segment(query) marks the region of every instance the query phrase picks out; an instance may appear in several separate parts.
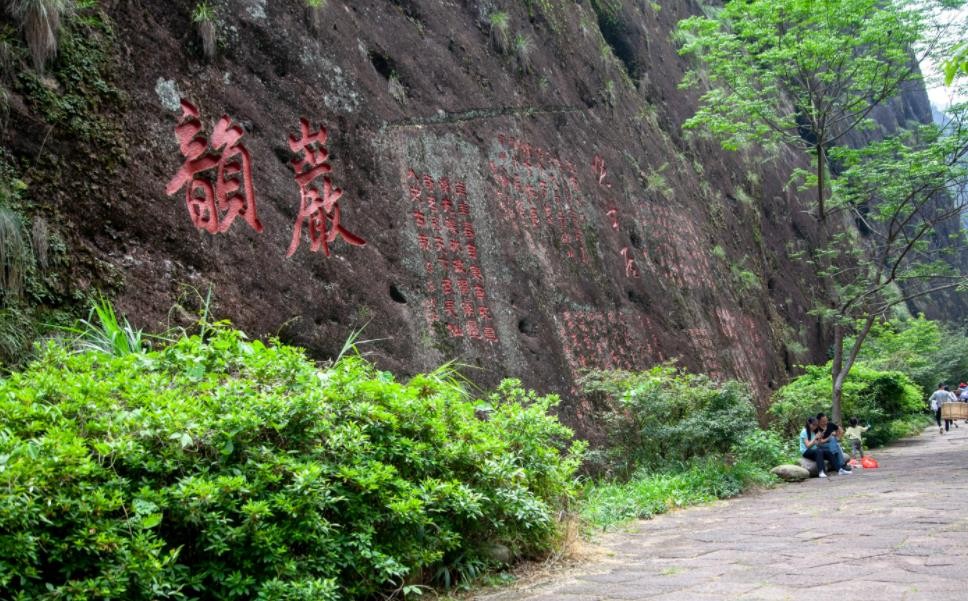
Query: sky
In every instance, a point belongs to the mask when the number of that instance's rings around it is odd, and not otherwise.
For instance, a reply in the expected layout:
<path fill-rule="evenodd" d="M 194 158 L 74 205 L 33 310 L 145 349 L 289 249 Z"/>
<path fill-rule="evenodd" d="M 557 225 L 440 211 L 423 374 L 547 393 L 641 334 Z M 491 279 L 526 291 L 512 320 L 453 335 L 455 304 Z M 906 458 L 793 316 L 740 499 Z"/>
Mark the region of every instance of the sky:
<path fill-rule="evenodd" d="M 942 111 L 952 103 L 952 88 L 944 87 L 942 69 L 941 65 L 937 65 L 926 59 L 921 61 L 920 65 L 926 80 L 927 92 L 932 104 Z M 950 11 L 941 18 L 952 23 L 965 23 L 968 19 L 968 6 L 955 11 Z M 956 99 L 962 101 L 968 99 L 962 95 Z M 968 33 L 963 33 L 962 37 L 968 40 Z"/>

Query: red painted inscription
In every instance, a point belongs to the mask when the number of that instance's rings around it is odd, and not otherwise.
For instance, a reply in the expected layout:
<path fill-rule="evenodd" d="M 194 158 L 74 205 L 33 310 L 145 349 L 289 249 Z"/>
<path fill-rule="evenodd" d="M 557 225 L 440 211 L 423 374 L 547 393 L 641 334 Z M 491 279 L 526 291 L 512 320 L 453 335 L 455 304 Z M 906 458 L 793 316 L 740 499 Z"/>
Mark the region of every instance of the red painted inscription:
<path fill-rule="evenodd" d="M 528 233 L 521 236 L 526 244 L 532 247 L 539 243 L 546 248 L 556 248 L 564 256 L 586 264 L 589 260 L 582 228 L 584 220 L 577 209 L 584 202 L 578 181 L 575 165 L 558 159 L 545 150 L 504 134 L 499 134 L 497 150 L 489 164 L 494 197 L 497 201 L 500 216 L 511 224 L 513 231 Z"/>
<path fill-rule="evenodd" d="M 485 286 L 485 279 L 478 261 L 477 236 L 472 220 L 466 185 L 463 181 L 444 176 L 436 180 L 429 174 L 420 174 L 409 168 L 407 174 L 410 205 L 409 209 L 417 232 L 416 240 L 424 261 L 427 278 L 425 288 L 428 297 L 423 306 L 425 319 L 430 327 L 440 322 L 450 337 L 477 340 L 489 343 L 497 342 L 498 338 L 492 324 L 492 317 Z"/>
<path fill-rule="evenodd" d="M 204 136 L 198 109 L 190 102 L 182 99 L 181 104 L 183 112 L 181 119 L 175 130 L 184 162 L 165 189 L 169 197 L 185 187 L 186 206 L 193 224 L 198 228 L 214 234 L 227 231 L 236 217 L 241 217 L 257 232 L 262 232 L 264 226 L 258 221 L 251 167 L 251 156 L 240 141 L 245 132 L 227 116 L 222 116 L 216 124 L 210 140 Z"/>
<path fill-rule="evenodd" d="M 293 152 L 303 154 L 300 158 L 293 159 L 295 178 L 300 190 L 300 207 L 294 227 L 292 240 L 286 256 L 293 256 L 301 242 L 303 225 L 308 223 L 307 231 L 310 241 L 310 250 L 317 253 L 321 248 L 326 256 L 330 255 L 330 245 L 339 237 L 351 245 L 364 246 L 366 241 L 347 230 L 341 223 L 341 212 L 339 204 L 343 191 L 334 185 L 328 174 L 333 170 L 328 163 L 329 153 L 325 146 L 328 137 L 327 130 L 321 126 L 318 131 L 311 132 L 309 121 L 300 118 L 300 137 L 289 136 L 289 147 Z"/>

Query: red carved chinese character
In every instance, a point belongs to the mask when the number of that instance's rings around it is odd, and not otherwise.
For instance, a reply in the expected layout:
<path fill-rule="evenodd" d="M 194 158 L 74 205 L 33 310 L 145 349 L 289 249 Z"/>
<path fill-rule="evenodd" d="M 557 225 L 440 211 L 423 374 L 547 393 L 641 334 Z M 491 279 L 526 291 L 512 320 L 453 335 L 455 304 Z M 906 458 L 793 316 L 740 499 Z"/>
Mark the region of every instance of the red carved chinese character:
<path fill-rule="evenodd" d="M 453 271 L 456 273 L 461 274 L 465 272 L 465 266 L 463 260 L 459 259 L 455 259 L 453 262 Z"/>
<path fill-rule="evenodd" d="M 433 262 L 429 261 L 428 261 L 426 262 L 425 263 L 425 270 L 428 275 L 433 273 L 434 271 L 434 266 Z"/>
<path fill-rule="evenodd" d="M 465 296 L 469 295 L 470 289 L 470 285 L 467 279 L 458 279 L 457 282 L 458 289 L 461 295 Z"/>
<path fill-rule="evenodd" d="M 611 220 L 611 226 L 613 230 L 617 231 L 619 228 L 619 223 L 617 217 L 617 209 L 613 208 L 606 212 L 606 214 Z"/>
<path fill-rule="evenodd" d="M 466 187 L 465 182 L 459 181 L 455 183 L 454 190 L 456 195 L 461 196 L 466 196 Z"/>
<path fill-rule="evenodd" d="M 463 335 L 462 331 L 459 325 L 455 324 L 447 323 L 447 327 L 452 337 L 462 337 Z"/>
<path fill-rule="evenodd" d="M 444 304 L 444 311 L 447 316 L 457 317 L 455 300 L 450 299 L 445 299 Z"/>
<path fill-rule="evenodd" d="M 607 170 L 605 166 L 605 162 L 603 158 L 596 155 L 593 160 L 592 168 L 598 180 L 598 184 L 610 188 L 612 184 L 605 184 L 604 181 L 607 175 Z"/>
<path fill-rule="evenodd" d="M 475 339 L 479 339 L 482 337 L 477 323 L 473 321 L 470 321 L 465 324 L 465 329 L 468 336 Z"/>
<path fill-rule="evenodd" d="M 483 277 L 479 267 L 475 265 L 470 265 L 469 270 L 473 279 L 476 280 L 483 281 Z"/>
<path fill-rule="evenodd" d="M 449 244 L 449 248 L 451 252 L 456 253 L 460 252 L 460 244 L 458 240 L 453 238 L 448 240 Z"/>
<path fill-rule="evenodd" d="M 426 226 L 426 221 L 425 216 L 420 210 L 415 210 L 413 214 L 414 221 L 418 228 L 422 228 Z"/>
<path fill-rule="evenodd" d="M 437 213 L 436 199 L 433 197 L 427 197 L 427 203 L 429 211 L 433 214 Z"/>
<path fill-rule="evenodd" d="M 420 232 L 417 237 L 419 246 L 421 250 L 429 250 L 429 236 Z"/>
<path fill-rule="evenodd" d="M 640 274 L 633 257 L 632 253 L 628 247 L 624 247 L 620 252 L 625 261 L 626 278 L 638 278 Z"/>
<path fill-rule="evenodd" d="M 434 181 L 432 177 L 428 174 L 424 174 L 422 177 L 423 186 L 426 191 L 431 192 L 434 190 Z"/>
<path fill-rule="evenodd" d="M 474 295 L 479 301 L 483 301 L 486 296 L 485 291 L 483 287 L 479 285 L 475 285 L 473 288 Z"/>
<path fill-rule="evenodd" d="M 441 282 L 443 293 L 448 296 L 452 296 L 454 294 L 453 283 L 449 278 L 445 278 Z"/>
<path fill-rule="evenodd" d="M 537 227 L 539 223 L 539 216 L 537 208 L 533 207 L 530 210 L 530 219 L 533 227 Z"/>
<path fill-rule="evenodd" d="M 465 217 L 470 214 L 470 210 L 469 206 L 467 202 L 461 201 L 458 206 L 458 214 Z"/>
<path fill-rule="evenodd" d="M 483 329 L 484 338 L 489 342 L 497 342 L 498 340 L 495 330 L 489 326 L 485 326 Z"/>
<path fill-rule="evenodd" d="M 366 241 L 347 230 L 340 223 L 341 210 L 338 202 L 343 193 L 341 189 L 333 186 L 331 179 L 327 176 L 322 177 L 322 190 L 314 180 L 322 175 L 332 171 L 327 162 L 329 154 L 325 146 L 328 136 L 326 129 L 321 126 L 318 132 L 310 134 L 310 123 L 305 119 L 300 119 L 301 136 L 297 139 L 294 135 L 289 137 L 289 146 L 293 153 L 303 153 L 303 157 L 292 161 L 294 168 L 296 181 L 300 189 L 301 202 L 287 256 L 293 256 L 301 241 L 302 227 L 307 220 L 311 252 L 318 252 L 321 248 L 326 256 L 330 255 L 330 244 L 340 237 L 353 246 L 365 246 Z"/>
<path fill-rule="evenodd" d="M 469 241 L 473 241 L 476 236 L 473 226 L 470 222 L 465 222 L 463 227 L 464 233 L 464 237 Z"/>
<path fill-rule="evenodd" d="M 445 250 L 445 242 L 442 236 L 434 236 L 435 250 L 439 252 Z"/>
<path fill-rule="evenodd" d="M 445 196 L 441 202 L 441 207 L 444 213 L 450 213 L 453 209 L 453 202 L 449 197 Z"/>
<path fill-rule="evenodd" d="M 452 217 L 446 217 L 444 221 L 445 226 L 450 233 L 454 236 L 458 235 L 457 221 Z"/>
<path fill-rule="evenodd" d="M 491 313 L 489 307 L 483 305 L 478 307 L 478 313 L 480 318 L 484 320 L 492 320 L 493 318 Z"/>
<path fill-rule="evenodd" d="M 211 146 L 216 155 L 209 153 L 209 141 L 201 134 L 202 128 L 197 107 L 185 100 L 181 100 L 183 115 L 175 130 L 181 152 L 186 159 L 166 188 L 166 193 L 170 196 L 182 189 L 186 189 L 186 205 L 194 225 L 213 234 L 227 231 L 236 217 L 241 216 L 256 232 L 262 232 L 264 226 L 258 221 L 251 171 L 251 158 L 249 152 L 239 141 L 244 133 L 241 127 L 234 125 L 228 116 L 222 116 L 216 124 L 211 137 Z M 213 185 L 209 180 L 197 177 L 201 172 L 217 169 Z"/>
<path fill-rule="evenodd" d="M 468 256 L 473 260 L 477 259 L 478 254 L 476 245 L 469 243 L 466 246 Z"/>
<path fill-rule="evenodd" d="M 429 298 L 424 301 L 424 310 L 425 318 L 429 325 L 431 325 L 439 320 L 437 312 L 436 298 Z"/>
<path fill-rule="evenodd" d="M 450 182 L 448 177 L 442 177 L 438 182 L 442 193 L 449 194 L 450 190 Z"/>
<path fill-rule="evenodd" d="M 464 300 L 462 303 L 462 308 L 463 314 L 465 318 L 474 316 L 474 305 L 472 301 L 468 300 Z"/>
<path fill-rule="evenodd" d="M 409 188 L 410 197 L 411 201 L 415 202 L 419 202 L 422 192 L 419 186 L 411 185 Z"/>

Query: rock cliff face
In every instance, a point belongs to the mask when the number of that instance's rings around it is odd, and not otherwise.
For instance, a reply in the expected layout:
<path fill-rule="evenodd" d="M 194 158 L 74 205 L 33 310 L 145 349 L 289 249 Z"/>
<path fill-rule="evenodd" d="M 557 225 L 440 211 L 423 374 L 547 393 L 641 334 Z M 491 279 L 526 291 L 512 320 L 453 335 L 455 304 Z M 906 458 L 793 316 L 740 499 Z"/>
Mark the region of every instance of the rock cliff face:
<path fill-rule="evenodd" d="M 299 0 L 210 0 L 217 43 L 213 60 L 204 60 L 190 1 L 121 0 L 104 9 L 83 9 L 62 34 L 61 56 L 44 77 L 24 72 L 10 77 L 5 159 L 26 183 L 30 215 L 67 241 L 65 296 L 72 286 L 112 286 L 120 307 L 140 326 L 155 329 L 177 321 L 190 290 L 213 290 L 213 312 L 251 333 L 306 346 L 318 359 L 334 356 L 353 329 L 364 328 L 365 349 L 379 365 L 404 375 L 453 359 L 473 367 L 467 376 L 486 385 L 510 375 L 567 398 L 562 410 L 578 424 L 585 409 L 574 394 L 575 376 L 585 367 L 645 368 L 670 359 L 692 369 L 748 381 L 763 403 L 797 363 L 823 358 L 826 333 L 807 312 L 820 288 L 808 268 L 787 257 L 815 241 L 812 222 L 787 178 L 799 159 L 792 154 L 726 153 L 711 141 L 683 136 L 680 125 L 695 109 L 695 96 L 676 88 L 686 67 L 669 38 L 676 21 L 700 9 L 694 1 L 656 3 L 609 0 L 560 1 L 330 0 L 316 13 Z M 884 117 L 930 119 L 920 90 Z M 492 23 L 498 10 L 507 13 L 507 28 Z M 214 160 L 199 159 L 206 140 Z"/>

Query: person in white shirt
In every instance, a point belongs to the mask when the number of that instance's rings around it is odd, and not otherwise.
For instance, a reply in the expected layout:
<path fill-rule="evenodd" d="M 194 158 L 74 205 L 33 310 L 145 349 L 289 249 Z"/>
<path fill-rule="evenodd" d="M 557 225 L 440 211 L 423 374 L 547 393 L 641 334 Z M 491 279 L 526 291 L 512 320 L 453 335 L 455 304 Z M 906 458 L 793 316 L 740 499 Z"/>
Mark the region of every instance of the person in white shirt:
<path fill-rule="evenodd" d="M 949 391 L 945 390 L 945 385 L 941 383 L 936 391 L 929 397 L 930 409 L 935 412 L 936 421 L 939 428 L 939 433 L 943 435 L 945 431 L 950 430 L 951 420 L 946 420 L 943 428 L 941 424 L 941 406 L 946 402 L 950 401 Z"/>

